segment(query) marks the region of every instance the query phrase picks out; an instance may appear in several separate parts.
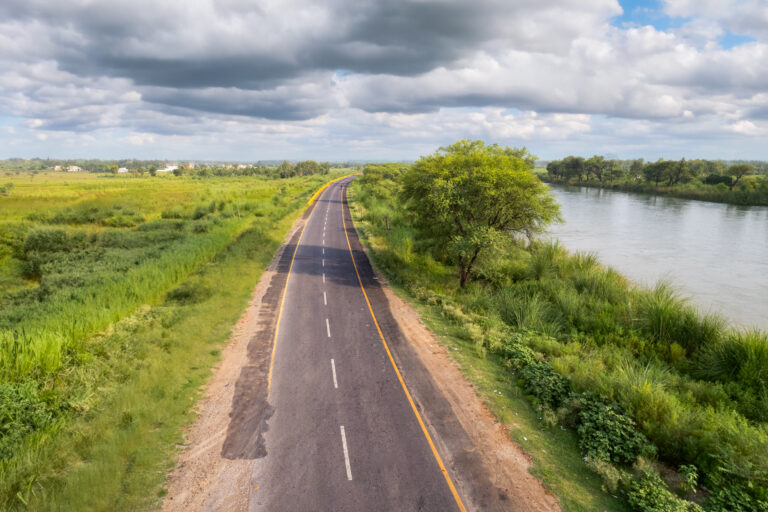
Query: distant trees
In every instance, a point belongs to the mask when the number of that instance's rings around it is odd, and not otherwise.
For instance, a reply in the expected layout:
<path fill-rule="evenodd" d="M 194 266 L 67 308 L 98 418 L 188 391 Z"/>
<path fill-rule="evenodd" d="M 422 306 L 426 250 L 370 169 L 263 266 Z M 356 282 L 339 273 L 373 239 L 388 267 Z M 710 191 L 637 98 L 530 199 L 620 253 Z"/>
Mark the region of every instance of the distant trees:
<path fill-rule="evenodd" d="M 285 178 L 295 176 L 306 176 L 318 174 L 328 174 L 330 170 L 330 163 L 319 163 L 313 160 L 308 160 L 306 161 L 301 161 L 294 165 L 287 161 L 283 161 L 277 169 L 281 178 Z"/>
<path fill-rule="evenodd" d="M 590 179 L 590 176 L 595 176 L 596 179 L 602 183 L 604 174 L 608 167 L 608 163 L 604 157 L 595 155 L 587 160 L 586 161 L 584 166 L 587 179 Z"/>
<path fill-rule="evenodd" d="M 596 155 L 587 159 L 571 155 L 548 163 L 545 181 L 565 183 L 607 186 L 624 190 L 655 193 L 666 193 L 683 197 L 752 205 L 768 205 L 768 162 L 750 161 L 737 161 L 729 165 L 725 162 L 698 159 L 690 160 L 683 158 L 677 161 L 660 159 L 654 162 L 645 162 L 641 159 L 627 160 L 606 160 L 603 156 Z"/>
<path fill-rule="evenodd" d="M 751 165 L 743 163 L 739 163 L 730 166 L 727 171 L 727 175 L 731 177 L 732 181 L 730 185 L 729 190 L 733 190 L 734 186 L 745 176 L 755 174 L 755 170 Z"/>
<path fill-rule="evenodd" d="M 725 183 L 732 191 L 744 177 L 757 174 L 755 165 L 741 162 L 728 166 L 719 161 L 695 160 L 688 161 L 684 158 L 678 161 L 661 160 L 646 163 L 641 159 L 624 161 L 614 160 L 607 160 L 602 156 L 596 155 L 586 159 L 575 156 L 568 156 L 563 159 L 549 162 L 546 168 L 549 179 L 556 182 L 565 181 L 587 182 L 594 181 L 601 183 L 608 181 L 612 184 L 617 180 L 625 179 L 631 181 L 642 180 L 657 187 L 662 186 L 670 187 L 698 180 L 703 184 L 714 184 Z"/>
<path fill-rule="evenodd" d="M 527 151 L 494 145 L 487 146 L 481 141 L 463 140 L 420 159 L 402 175 L 401 198 L 415 226 L 436 251 L 443 252 L 458 264 L 460 286 L 465 286 L 471 279 L 474 264 L 481 252 L 498 245 L 505 239 L 519 233 L 532 234 L 559 217 L 559 209 L 546 188 L 533 174 L 529 163 L 534 161 Z"/>

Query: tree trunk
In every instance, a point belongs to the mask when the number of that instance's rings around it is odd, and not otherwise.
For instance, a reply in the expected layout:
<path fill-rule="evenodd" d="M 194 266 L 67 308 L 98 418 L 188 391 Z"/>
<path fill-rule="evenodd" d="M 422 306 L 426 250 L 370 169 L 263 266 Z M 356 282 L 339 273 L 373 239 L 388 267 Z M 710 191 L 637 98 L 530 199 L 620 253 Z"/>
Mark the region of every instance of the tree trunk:
<path fill-rule="evenodd" d="M 468 284 L 470 280 L 470 269 L 468 268 L 461 267 L 460 270 L 460 287 L 463 287 L 462 288 Z"/>

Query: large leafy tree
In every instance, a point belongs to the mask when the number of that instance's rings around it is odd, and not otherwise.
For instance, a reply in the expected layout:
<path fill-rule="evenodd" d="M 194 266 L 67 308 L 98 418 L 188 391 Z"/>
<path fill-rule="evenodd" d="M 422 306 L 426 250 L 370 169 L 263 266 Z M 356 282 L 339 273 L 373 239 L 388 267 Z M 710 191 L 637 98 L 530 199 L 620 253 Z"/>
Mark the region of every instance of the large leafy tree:
<path fill-rule="evenodd" d="M 533 159 L 525 149 L 515 149 L 493 145 L 487 146 L 481 141 L 463 140 L 418 160 L 402 177 L 401 197 L 423 238 L 450 256 L 458 264 L 461 287 L 470 281 L 474 264 L 481 252 L 501 243 L 504 238 L 522 234 L 531 236 L 559 217 L 559 208 L 547 189 L 532 172 Z"/>

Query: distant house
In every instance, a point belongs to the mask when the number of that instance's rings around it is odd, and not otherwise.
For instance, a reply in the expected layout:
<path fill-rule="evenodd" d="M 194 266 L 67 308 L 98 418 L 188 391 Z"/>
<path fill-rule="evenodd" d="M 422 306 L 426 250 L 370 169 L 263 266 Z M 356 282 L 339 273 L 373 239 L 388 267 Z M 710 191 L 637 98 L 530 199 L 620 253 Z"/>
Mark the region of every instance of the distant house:
<path fill-rule="evenodd" d="M 129 173 L 130 172 L 127 168 L 123 167 L 122 167 L 118 169 L 117 173 L 121 174 L 125 173 Z"/>
<path fill-rule="evenodd" d="M 238 170 L 241 170 L 246 169 L 250 166 L 243 164 L 238 164 L 237 167 Z"/>
<path fill-rule="evenodd" d="M 51 169 L 55 171 L 60 171 L 62 170 L 62 166 L 58 165 L 55 166 Z"/>
<path fill-rule="evenodd" d="M 81 167 L 74 165 L 70 166 L 68 166 L 66 170 L 68 172 L 83 172 L 83 170 Z"/>
<path fill-rule="evenodd" d="M 159 173 L 164 173 L 171 172 L 179 168 L 179 166 L 175 164 L 170 164 L 163 168 L 156 171 Z"/>

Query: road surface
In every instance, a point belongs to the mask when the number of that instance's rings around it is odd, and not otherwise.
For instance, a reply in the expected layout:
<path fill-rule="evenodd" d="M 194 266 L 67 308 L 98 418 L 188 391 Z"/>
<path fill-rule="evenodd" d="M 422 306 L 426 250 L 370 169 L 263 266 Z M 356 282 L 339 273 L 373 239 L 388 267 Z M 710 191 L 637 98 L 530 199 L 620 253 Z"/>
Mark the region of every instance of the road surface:
<path fill-rule="evenodd" d="M 259 459 L 252 481 L 250 510 L 285 511 L 464 511 L 465 493 L 473 494 L 474 504 L 490 498 L 496 505 L 500 497 L 487 478 L 449 406 L 418 361 L 407 351 L 354 232 L 348 210 L 344 206 L 345 188 L 350 178 L 331 184 L 319 197 L 307 219 L 304 229 L 289 245 L 282 265 L 287 281 L 275 304 L 277 322 L 271 354 L 250 354 L 255 362 L 251 379 L 240 379 L 232 414 L 232 422 L 222 455 L 234 459 Z M 268 387 L 254 384 L 266 376 Z"/>

